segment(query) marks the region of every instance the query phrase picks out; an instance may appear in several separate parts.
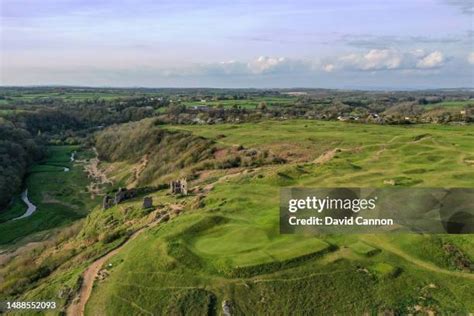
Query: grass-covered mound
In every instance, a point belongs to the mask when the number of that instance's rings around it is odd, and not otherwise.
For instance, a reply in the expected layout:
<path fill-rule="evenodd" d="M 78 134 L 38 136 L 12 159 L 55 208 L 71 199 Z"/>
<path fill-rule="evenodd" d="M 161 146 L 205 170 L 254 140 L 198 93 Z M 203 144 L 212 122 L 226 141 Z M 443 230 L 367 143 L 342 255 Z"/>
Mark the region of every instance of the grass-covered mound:
<path fill-rule="evenodd" d="M 189 249 L 200 257 L 211 262 L 213 266 L 218 272 L 233 276 L 258 274 L 273 271 L 296 259 L 301 259 L 307 256 L 320 254 L 328 250 L 329 245 L 320 239 L 314 238 L 303 239 L 292 236 L 281 237 L 272 229 L 265 229 L 247 221 L 227 219 L 220 225 L 215 224 L 208 227 L 203 227 L 198 231 L 192 229 L 182 236 L 187 242 L 186 244 Z M 214 222 L 204 219 L 206 223 L 211 224 Z"/>
<path fill-rule="evenodd" d="M 380 250 L 374 247 L 370 246 L 363 242 L 359 241 L 356 241 L 358 242 L 349 245 L 349 248 L 353 250 L 355 253 L 366 256 L 372 256 L 380 252 Z"/>

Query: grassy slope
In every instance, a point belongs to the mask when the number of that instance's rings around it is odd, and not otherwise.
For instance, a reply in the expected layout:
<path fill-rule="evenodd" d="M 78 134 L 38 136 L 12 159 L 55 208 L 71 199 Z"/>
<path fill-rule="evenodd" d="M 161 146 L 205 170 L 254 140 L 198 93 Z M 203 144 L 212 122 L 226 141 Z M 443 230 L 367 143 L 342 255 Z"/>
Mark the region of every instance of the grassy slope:
<path fill-rule="evenodd" d="M 4 221 L 0 226 L 1 233 L 0 238 L 0 244 L 7 244 L 31 234 L 60 226 L 71 222 L 86 215 L 88 210 L 99 201 L 92 201 L 85 188 L 89 181 L 80 164 L 70 162 L 70 153 L 78 148 L 74 146 L 50 146 L 48 158 L 43 162 L 32 167 L 29 171 L 26 180 L 30 201 L 38 207 L 37 211 L 29 217 L 16 221 Z M 26 207 L 20 198 L 16 198 L 11 208 L 2 213 L 2 221 L 19 216 L 26 211 Z M 70 168 L 70 172 L 64 172 L 64 167 Z M 77 158 L 81 158 L 79 153 Z"/>
<path fill-rule="evenodd" d="M 333 313 L 353 312 L 358 313 L 388 309 L 406 313 L 408 307 L 419 305 L 446 312 L 474 310 L 474 280 L 471 276 L 454 271 L 440 248 L 439 240 L 453 241 L 474 259 L 473 242 L 470 236 L 423 236 L 419 235 L 381 236 L 281 236 L 278 232 L 278 195 L 280 186 L 384 186 L 384 180 L 394 180 L 398 185 L 431 187 L 442 186 L 474 187 L 474 172 L 465 159 L 473 154 L 473 127 L 427 126 L 381 126 L 348 124 L 328 122 L 290 121 L 254 124 L 174 127 L 216 140 L 224 145 L 242 144 L 247 147 L 266 148 L 294 159 L 288 165 L 264 167 L 221 180 L 205 198 L 205 206 L 197 211 L 182 215 L 167 224 L 146 232 L 128 245 L 114 258 L 110 277 L 97 285 L 87 307 L 88 315 L 176 312 L 183 308 L 205 309 L 209 301 L 215 300 L 214 308 L 220 310 L 220 302 L 230 298 L 237 314 Z M 335 147 L 346 149 L 324 163 L 311 162 L 324 152 Z M 337 250 L 284 265 L 290 259 L 327 249 L 327 245 L 337 246 Z M 242 274 L 233 273 L 246 266 L 254 266 Z"/>

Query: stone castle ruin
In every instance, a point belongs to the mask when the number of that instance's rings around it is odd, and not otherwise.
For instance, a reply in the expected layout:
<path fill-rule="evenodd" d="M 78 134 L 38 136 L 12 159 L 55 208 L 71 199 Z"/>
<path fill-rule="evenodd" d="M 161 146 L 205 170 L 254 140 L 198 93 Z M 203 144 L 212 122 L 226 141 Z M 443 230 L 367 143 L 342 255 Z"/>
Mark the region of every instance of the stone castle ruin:
<path fill-rule="evenodd" d="M 116 192 L 114 196 L 107 194 L 104 196 L 103 203 L 102 202 L 103 209 L 107 209 L 122 202 L 123 201 L 128 200 L 137 196 L 137 190 L 135 189 L 131 189 L 119 188 L 117 192 Z"/>
<path fill-rule="evenodd" d="M 184 178 L 179 180 L 173 181 L 170 182 L 170 190 L 171 194 L 176 194 L 187 195 L 188 193 L 188 189 L 187 180 Z"/>
<path fill-rule="evenodd" d="M 116 194 L 114 200 L 116 205 L 117 204 L 121 203 L 123 201 L 133 198 L 137 196 L 137 191 L 134 189 L 129 189 L 119 188 Z"/>
<path fill-rule="evenodd" d="M 114 200 L 111 196 L 106 194 L 103 199 L 102 206 L 102 207 L 104 210 L 109 208 L 113 206 L 114 206 Z"/>
<path fill-rule="evenodd" d="M 105 210 L 110 208 L 125 201 L 135 198 L 141 195 L 148 194 L 155 191 L 164 189 L 168 187 L 166 184 L 162 184 L 162 185 L 154 187 L 140 187 L 128 189 L 126 188 L 119 188 L 116 192 L 107 194 L 103 197 L 102 208 Z M 188 195 L 188 186 L 185 178 L 175 181 L 171 181 L 169 186 L 170 188 L 172 194 Z M 150 196 L 144 196 L 143 201 L 142 208 L 147 209 L 153 208 L 153 198 Z"/>
<path fill-rule="evenodd" d="M 143 201 L 143 209 L 146 209 L 153 208 L 153 201 L 152 197 L 145 197 Z"/>

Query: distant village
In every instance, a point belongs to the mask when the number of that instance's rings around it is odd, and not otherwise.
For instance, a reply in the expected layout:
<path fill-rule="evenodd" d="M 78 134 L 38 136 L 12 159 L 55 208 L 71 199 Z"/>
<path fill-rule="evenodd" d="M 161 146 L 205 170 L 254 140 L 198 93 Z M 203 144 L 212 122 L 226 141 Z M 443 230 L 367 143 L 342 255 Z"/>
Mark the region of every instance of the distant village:
<path fill-rule="evenodd" d="M 459 107 L 448 107 L 443 105 L 445 100 L 438 97 L 408 98 L 384 98 L 367 101 L 362 97 L 348 100 L 335 98 L 320 99 L 298 94 L 298 98 L 290 103 L 262 101 L 252 106 L 243 106 L 241 101 L 221 103 L 214 97 L 203 98 L 198 100 L 194 97 L 182 98 L 172 101 L 166 111 L 158 116 L 163 123 L 184 124 L 205 124 L 238 123 L 268 119 L 286 120 L 292 119 L 338 120 L 336 121 L 378 124 L 405 124 L 428 123 L 442 124 L 447 123 L 464 124 L 474 122 L 474 98 L 470 97 L 454 101 L 460 103 Z M 185 105 L 191 101 L 193 105 Z"/>

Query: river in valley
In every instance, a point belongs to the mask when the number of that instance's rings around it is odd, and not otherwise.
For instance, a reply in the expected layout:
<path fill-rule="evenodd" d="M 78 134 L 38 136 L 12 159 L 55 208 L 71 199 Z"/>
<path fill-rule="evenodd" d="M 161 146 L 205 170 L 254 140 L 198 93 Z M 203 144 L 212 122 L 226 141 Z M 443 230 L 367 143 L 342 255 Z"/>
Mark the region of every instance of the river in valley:
<path fill-rule="evenodd" d="M 21 197 L 22 201 L 27 205 L 27 210 L 22 216 L 12 219 L 15 220 L 16 220 L 28 217 L 32 215 L 37 209 L 37 207 L 32 203 L 31 202 L 28 197 L 28 189 L 27 189 L 22 193 Z"/>
<path fill-rule="evenodd" d="M 27 205 L 27 209 L 25 213 L 22 215 L 18 217 L 11 219 L 13 220 L 17 220 L 25 218 L 30 216 L 37 210 L 37 206 L 35 205 L 29 200 L 28 195 L 28 189 L 24 189 L 26 190 L 22 192 L 21 197 L 22 201 Z M 72 152 L 70 157 L 70 161 L 73 162 L 75 161 L 75 152 Z M 69 172 L 71 168 L 65 167 L 63 168 L 64 172 Z"/>

